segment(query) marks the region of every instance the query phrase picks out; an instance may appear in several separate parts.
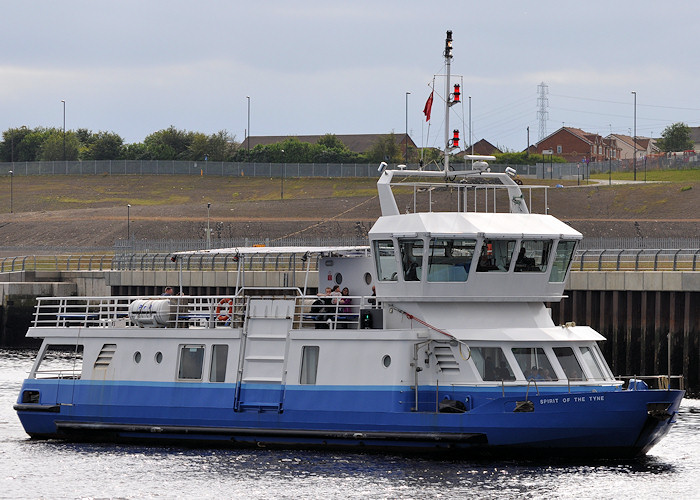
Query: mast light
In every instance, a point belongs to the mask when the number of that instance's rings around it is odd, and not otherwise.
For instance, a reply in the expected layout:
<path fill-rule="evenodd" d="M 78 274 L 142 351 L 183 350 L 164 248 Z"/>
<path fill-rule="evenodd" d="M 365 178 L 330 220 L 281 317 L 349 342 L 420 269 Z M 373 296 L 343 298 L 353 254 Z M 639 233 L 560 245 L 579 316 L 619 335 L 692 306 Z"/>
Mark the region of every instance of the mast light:
<path fill-rule="evenodd" d="M 445 50 L 444 54 L 445 58 L 452 58 L 452 31 L 448 29 L 446 37 L 446 43 Z"/>

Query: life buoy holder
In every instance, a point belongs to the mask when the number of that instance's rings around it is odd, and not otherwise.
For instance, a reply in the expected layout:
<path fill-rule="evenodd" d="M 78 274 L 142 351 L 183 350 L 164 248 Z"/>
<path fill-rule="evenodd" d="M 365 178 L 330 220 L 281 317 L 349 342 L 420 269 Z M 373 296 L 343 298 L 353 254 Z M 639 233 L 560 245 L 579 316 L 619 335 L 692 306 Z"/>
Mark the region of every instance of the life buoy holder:
<path fill-rule="evenodd" d="M 232 316 L 233 300 L 230 298 L 222 298 L 218 303 L 215 312 L 218 321 L 228 321 Z"/>

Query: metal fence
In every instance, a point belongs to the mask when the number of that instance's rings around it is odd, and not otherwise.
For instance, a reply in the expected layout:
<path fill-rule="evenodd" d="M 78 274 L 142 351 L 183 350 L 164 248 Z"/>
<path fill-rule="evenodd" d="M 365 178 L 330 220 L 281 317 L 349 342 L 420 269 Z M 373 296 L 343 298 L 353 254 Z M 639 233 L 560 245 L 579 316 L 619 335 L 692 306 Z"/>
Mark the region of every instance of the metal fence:
<path fill-rule="evenodd" d="M 246 255 L 245 259 L 238 259 L 235 254 L 227 253 L 193 254 L 180 256 L 173 262 L 173 253 L 136 253 L 81 255 L 39 255 L 8 257 L 0 258 L 0 272 L 35 271 L 93 271 L 116 270 L 159 271 L 235 271 L 243 264 L 245 270 L 262 271 L 303 271 L 307 269 L 307 264 L 303 257 L 303 253 L 290 253 Z M 700 271 L 700 249 L 585 249 L 576 251 L 571 269 L 579 271 Z M 318 259 L 313 259 L 308 265 L 311 270 L 318 270 Z"/>
<path fill-rule="evenodd" d="M 664 271 L 697 271 L 700 258 L 700 250 L 678 249 L 590 249 L 588 250 L 580 250 L 576 252 L 572 269 L 582 271 L 636 271 L 641 270 Z"/>
<path fill-rule="evenodd" d="M 0 164 L 0 171 L 13 171 L 13 175 L 170 175 L 276 177 L 378 177 L 377 164 L 285 163 L 261 163 L 229 162 L 157 160 L 89 160 L 81 161 L 5 162 Z"/>
<path fill-rule="evenodd" d="M 306 177 L 353 177 L 374 178 L 378 177 L 377 164 L 287 163 L 226 162 L 162 160 L 78 160 L 70 161 L 0 162 L 0 171 L 13 171 L 13 175 L 175 175 L 277 177 L 301 178 Z M 532 165 L 491 164 L 490 169 L 495 172 L 504 172 L 506 167 L 514 168 L 520 176 L 541 179 L 587 179 L 592 173 L 623 172 L 631 171 L 633 167 L 630 161 L 562 163 L 549 163 L 546 159 L 542 162 Z M 638 175 L 645 170 L 698 168 L 700 162 L 678 157 L 670 157 L 648 161 L 641 159 L 637 162 Z M 452 167 L 457 170 L 470 168 L 470 163 L 457 160 L 451 163 Z M 407 169 L 418 169 L 418 164 L 408 164 Z M 435 169 L 435 165 L 428 165 L 426 169 Z"/>
<path fill-rule="evenodd" d="M 676 249 L 696 249 L 700 248 L 700 237 L 676 237 L 672 238 L 628 237 L 584 237 L 579 246 L 579 250 L 602 249 L 667 249 L 671 250 Z"/>

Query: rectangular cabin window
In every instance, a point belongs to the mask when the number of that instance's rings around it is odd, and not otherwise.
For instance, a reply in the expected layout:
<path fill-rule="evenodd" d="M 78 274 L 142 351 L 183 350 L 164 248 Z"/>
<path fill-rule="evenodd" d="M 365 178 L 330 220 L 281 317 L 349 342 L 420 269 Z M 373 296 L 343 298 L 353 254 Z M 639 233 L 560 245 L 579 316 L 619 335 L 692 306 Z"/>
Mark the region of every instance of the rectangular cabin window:
<path fill-rule="evenodd" d="M 468 276 L 476 246 L 476 240 L 462 239 L 450 239 L 432 238 L 430 242 L 428 257 L 428 282 L 462 282 L 467 281 Z"/>
<path fill-rule="evenodd" d="M 501 348 L 493 347 L 473 347 L 471 350 L 471 356 L 483 381 L 487 381 L 516 380 L 513 372 Z"/>
<path fill-rule="evenodd" d="M 516 242 L 515 240 L 503 240 L 485 239 L 482 245 L 478 264 L 477 265 L 477 272 L 507 272 L 509 269 Z"/>
<path fill-rule="evenodd" d="M 552 240 L 522 240 L 520 250 L 515 265 L 515 272 L 542 272 L 546 271 L 553 242 Z"/>
<path fill-rule="evenodd" d="M 209 382 L 224 382 L 226 373 L 228 350 L 228 345 L 212 345 L 212 352 L 210 374 Z"/>
<path fill-rule="evenodd" d="M 178 374 L 178 378 L 188 380 L 202 380 L 202 374 L 204 355 L 204 346 L 200 345 L 184 345 L 180 347 L 180 358 Z"/>
<path fill-rule="evenodd" d="M 549 279 L 549 282 L 556 282 L 560 283 L 564 281 L 570 265 L 577 242 L 573 240 L 560 240 L 557 245 L 555 257 Z"/>
<path fill-rule="evenodd" d="M 588 347 L 580 347 L 581 352 L 583 360 L 591 374 L 594 379 L 605 379 L 605 375 L 598 362 L 593 351 Z"/>
<path fill-rule="evenodd" d="M 300 384 L 307 385 L 316 385 L 317 372 L 319 357 L 319 346 L 302 346 L 301 372 L 300 375 Z"/>
<path fill-rule="evenodd" d="M 378 240 L 374 242 L 374 253 L 377 272 L 378 281 L 397 281 L 397 269 L 394 244 L 392 240 Z"/>
<path fill-rule="evenodd" d="M 400 238 L 399 243 L 404 281 L 419 281 L 421 278 L 422 269 L 423 249 L 423 239 L 404 239 Z"/>
<path fill-rule="evenodd" d="M 568 380 L 574 380 L 578 381 L 582 380 L 586 380 L 584 373 L 571 347 L 559 347 L 552 349 L 557 357 Z"/>
<path fill-rule="evenodd" d="M 512 351 L 519 366 L 524 375 L 527 380 L 546 381 L 553 381 L 558 380 L 552 365 L 543 348 L 527 347 L 522 348 L 513 348 Z"/>
<path fill-rule="evenodd" d="M 39 350 L 39 355 L 35 361 L 30 378 L 48 378 L 71 379 L 80 379 L 82 372 L 84 348 L 82 344 L 47 344 L 43 351 Z"/>

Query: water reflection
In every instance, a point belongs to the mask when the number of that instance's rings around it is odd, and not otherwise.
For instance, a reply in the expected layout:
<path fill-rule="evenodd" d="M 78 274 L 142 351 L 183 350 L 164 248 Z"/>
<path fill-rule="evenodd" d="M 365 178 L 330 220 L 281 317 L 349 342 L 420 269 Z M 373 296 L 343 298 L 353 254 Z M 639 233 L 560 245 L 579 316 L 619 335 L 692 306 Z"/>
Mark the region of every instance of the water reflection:
<path fill-rule="evenodd" d="M 12 408 L 22 380 L 30 368 L 34 353 L 30 351 L 0 351 L 0 492 L 7 498 L 28 497 L 68 498 L 87 497 L 245 498 L 449 498 L 476 497 L 489 499 L 520 498 L 641 498 L 696 497 L 700 471 L 700 432 L 700 400 L 687 400 L 683 402 L 676 427 L 647 457 L 636 460 L 563 461 L 559 460 L 499 461 L 439 460 L 410 456 L 302 451 L 245 450 L 131 446 L 107 444 L 79 444 L 28 440 Z"/>

